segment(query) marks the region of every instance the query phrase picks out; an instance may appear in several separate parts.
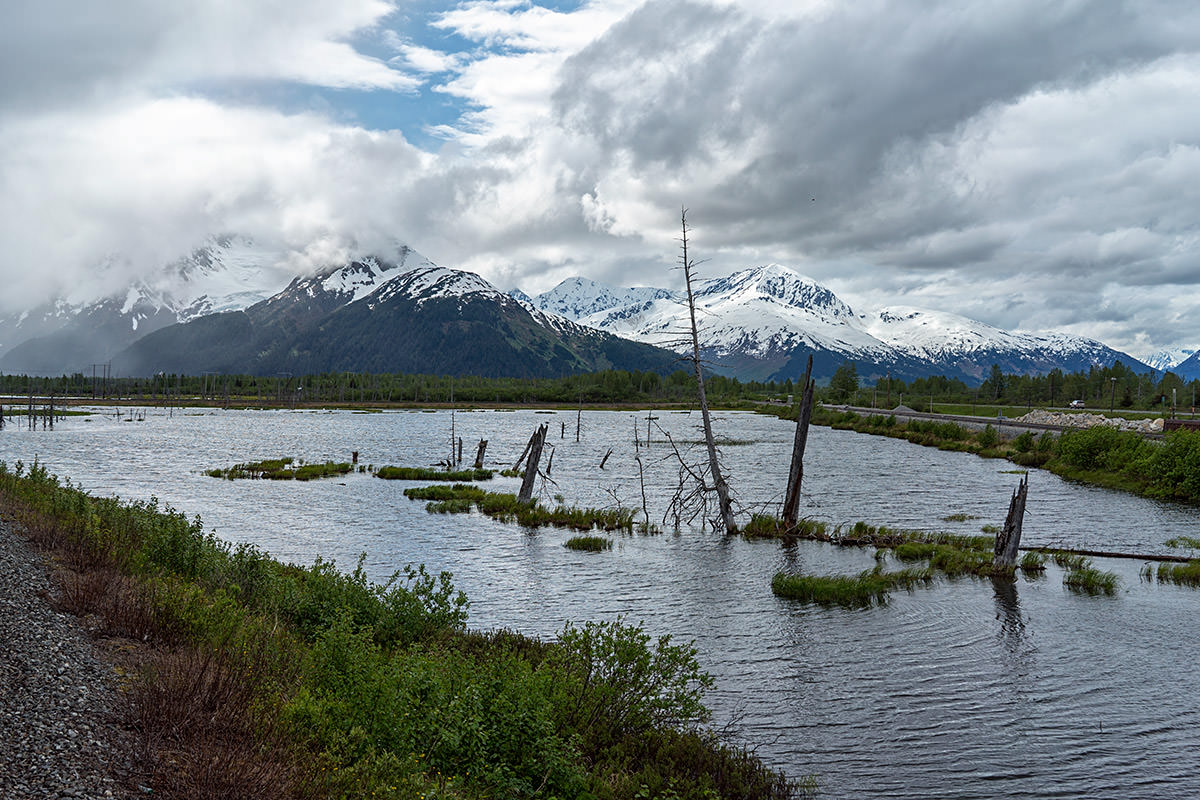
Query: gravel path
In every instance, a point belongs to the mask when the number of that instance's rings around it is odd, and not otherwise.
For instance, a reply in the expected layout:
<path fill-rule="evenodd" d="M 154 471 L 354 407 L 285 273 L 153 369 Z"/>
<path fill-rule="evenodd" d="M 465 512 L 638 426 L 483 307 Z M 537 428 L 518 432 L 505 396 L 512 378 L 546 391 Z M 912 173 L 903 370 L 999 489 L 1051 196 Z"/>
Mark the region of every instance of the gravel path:
<path fill-rule="evenodd" d="M 94 645 L 75 616 L 54 610 L 48 600 L 51 589 L 42 557 L 0 520 L 0 798 L 15 800 L 54 798 L 130 798 L 142 793 L 128 788 L 132 757 L 130 738 L 116 717 L 121 702 L 114 685 L 115 673 L 98 659 Z"/>

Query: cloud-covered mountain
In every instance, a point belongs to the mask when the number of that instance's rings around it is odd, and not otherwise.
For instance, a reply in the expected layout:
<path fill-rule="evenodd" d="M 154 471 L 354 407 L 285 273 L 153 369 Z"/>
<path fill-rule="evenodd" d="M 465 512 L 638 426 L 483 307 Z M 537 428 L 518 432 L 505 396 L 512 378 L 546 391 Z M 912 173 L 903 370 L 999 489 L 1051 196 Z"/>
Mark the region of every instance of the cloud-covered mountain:
<path fill-rule="evenodd" d="M 827 377 L 844 361 L 855 361 L 860 375 L 870 380 L 889 374 L 905 379 L 940 374 L 978 384 L 996 363 L 1008 373 L 1043 373 L 1055 368 L 1074 371 L 1119 360 L 1139 370 L 1149 366 L 1091 339 L 1058 333 L 1034 334 L 1010 332 L 951 313 L 897 306 L 858 314 L 826 287 L 785 267 L 774 264 L 742 270 L 727 277 L 698 281 L 694 288 L 704 354 L 719 371 L 746 378 L 783 380 L 800 376 L 808 354 L 813 353 L 817 377 Z M 687 349 L 687 307 L 683 293 L 651 288 L 615 289 L 576 277 L 531 300 L 536 307 L 567 316 L 586 325 L 681 352 Z"/>
<path fill-rule="evenodd" d="M 278 266 L 282 255 L 238 236 L 212 237 L 206 244 L 163 269 L 152 278 L 117 287 L 116 292 L 100 298 L 68 295 L 29 311 L 0 317 L 0 369 L 11 373 L 56 374 L 84 371 L 92 364 L 107 362 L 113 355 L 146 334 L 163 327 L 208 315 L 247 308 L 281 290 L 292 275 Z"/>
<path fill-rule="evenodd" d="M 146 375 L 162 371 L 196 373 L 208 371 L 261 374 L 345 371 L 423 373 L 501 377 L 550 377 L 615 368 L 669 372 L 676 367 L 674 354 L 529 308 L 473 273 L 439 267 L 404 247 L 401 263 L 370 257 L 325 270 L 312 277 L 297 278 L 279 293 L 244 310 L 208 315 L 160 329 L 138 340 L 112 360 L 118 374 Z"/>

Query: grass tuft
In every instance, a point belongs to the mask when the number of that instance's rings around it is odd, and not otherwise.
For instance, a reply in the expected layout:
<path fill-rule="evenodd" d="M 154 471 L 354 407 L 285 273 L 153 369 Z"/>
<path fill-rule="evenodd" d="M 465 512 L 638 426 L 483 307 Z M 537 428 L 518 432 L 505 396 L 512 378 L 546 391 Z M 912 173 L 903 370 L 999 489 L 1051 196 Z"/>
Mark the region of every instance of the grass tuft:
<path fill-rule="evenodd" d="M 606 550 L 611 550 L 613 546 L 611 539 L 600 536 L 576 536 L 569 539 L 565 542 L 565 546 L 570 549 L 591 552 L 600 552 Z"/>
<path fill-rule="evenodd" d="M 379 468 L 375 473 L 376 477 L 388 480 L 428 480 L 452 482 L 491 480 L 494 474 L 492 470 L 484 469 L 472 469 L 448 471 L 428 468 L 385 466 Z"/>

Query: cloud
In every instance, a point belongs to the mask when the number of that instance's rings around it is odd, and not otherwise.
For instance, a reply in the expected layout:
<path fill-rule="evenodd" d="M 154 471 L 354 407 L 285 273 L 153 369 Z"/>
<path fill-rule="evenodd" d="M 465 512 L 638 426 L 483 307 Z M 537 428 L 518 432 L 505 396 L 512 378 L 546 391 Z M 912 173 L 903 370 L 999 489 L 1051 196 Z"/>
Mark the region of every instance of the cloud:
<path fill-rule="evenodd" d="M 536 291 L 572 274 L 623 284 L 670 283 L 680 205 L 690 206 L 695 242 L 713 273 L 771 260 L 791 265 L 829 284 L 855 307 L 901 303 L 941 308 L 1014 329 L 1062 328 L 1144 351 L 1200 340 L 1196 208 L 1200 199 L 1200 6 L 1173 0 L 1137 3 L 944 0 L 914 6 L 894 1 L 777 3 L 761 0 L 586 0 L 570 11 L 521 0 L 470 0 L 442 8 L 368 0 L 118 2 L 102 8 L 50 0 L 29 6 L 0 33 L 0 230 L 7 247 L 6 275 L 40 258 L 71 284 L 80 267 L 117 252 L 120 275 L 147 269 L 219 229 L 272 238 L 295 253 L 296 269 L 310 268 L 318 254 L 402 238 L 438 262 L 477 270 L 498 283 Z M 403 96 L 462 110 L 454 120 L 438 119 L 442 148 L 430 153 L 410 145 L 403 120 L 386 132 L 347 124 L 339 89 L 362 92 L 381 105 Z M 270 86 L 322 89 L 305 114 L 275 104 Z"/>

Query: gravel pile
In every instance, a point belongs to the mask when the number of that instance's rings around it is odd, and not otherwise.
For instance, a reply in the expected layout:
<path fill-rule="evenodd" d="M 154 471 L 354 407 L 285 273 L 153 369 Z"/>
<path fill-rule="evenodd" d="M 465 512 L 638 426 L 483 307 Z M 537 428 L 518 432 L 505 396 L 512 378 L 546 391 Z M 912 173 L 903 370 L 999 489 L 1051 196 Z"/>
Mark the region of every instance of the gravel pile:
<path fill-rule="evenodd" d="M 1161 433 L 1163 429 L 1163 419 L 1145 420 L 1129 420 L 1121 418 L 1110 418 L 1100 414 L 1052 412 L 1043 410 L 1034 410 L 1014 420 L 1018 422 L 1085 428 L 1101 425 L 1146 433 Z"/>
<path fill-rule="evenodd" d="M 51 590 L 42 558 L 22 539 L 0 521 L 0 797 L 13 800 L 53 798 L 126 798 L 145 794 L 131 781 L 132 739 L 120 725 L 116 712 L 121 702 L 115 688 L 113 670 L 97 660 L 92 643 L 76 616 L 55 611 L 48 600 Z"/>

